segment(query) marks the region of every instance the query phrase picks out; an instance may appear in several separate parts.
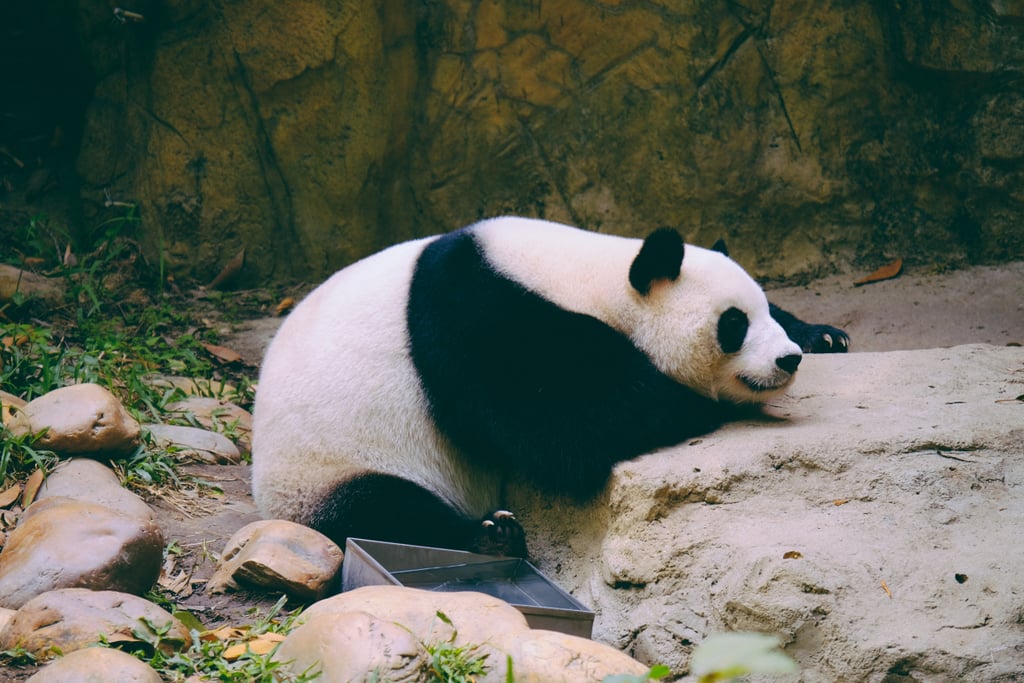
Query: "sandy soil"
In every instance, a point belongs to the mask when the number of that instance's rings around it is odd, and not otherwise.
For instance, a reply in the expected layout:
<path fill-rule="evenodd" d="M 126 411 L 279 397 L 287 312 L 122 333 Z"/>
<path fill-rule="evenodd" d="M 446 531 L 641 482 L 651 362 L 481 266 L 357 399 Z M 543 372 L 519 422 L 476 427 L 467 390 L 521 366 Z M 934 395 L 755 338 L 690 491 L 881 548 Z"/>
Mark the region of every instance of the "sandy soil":
<path fill-rule="evenodd" d="M 807 321 L 827 323 L 845 329 L 851 337 L 853 351 L 883 351 L 943 347 L 980 342 L 999 346 L 1024 343 L 1024 261 L 997 266 L 982 266 L 946 273 L 907 272 L 894 279 L 856 287 L 851 283 L 863 275 L 842 275 L 821 280 L 802 287 L 788 287 L 768 290 L 769 299 Z"/>

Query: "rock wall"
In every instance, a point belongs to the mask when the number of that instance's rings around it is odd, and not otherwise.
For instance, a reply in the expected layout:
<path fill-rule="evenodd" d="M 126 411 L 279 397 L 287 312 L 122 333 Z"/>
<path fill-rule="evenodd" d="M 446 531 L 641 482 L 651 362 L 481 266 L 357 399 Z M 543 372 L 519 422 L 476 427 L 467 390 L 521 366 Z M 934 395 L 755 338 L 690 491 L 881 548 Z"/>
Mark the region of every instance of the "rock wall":
<path fill-rule="evenodd" d="M 523 523 L 540 568 L 598 613 L 593 637 L 616 645 L 643 662 L 668 664 L 676 674 L 686 670 L 693 646 L 715 631 L 750 630 L 779 634 L 801 668 L 800 681 L 1016 681 L 1024 677 L 1024 651 L 1021 646 L 1024 594 L 1018 577 L 1024 554 L 1018 538 L 1024 513 L 1024 349 L 969 344 L 945 349 L 805 357 L 792 391 L 766 410 L 765 419 L 731 424 L 711 435 L 618 465 L 604 498 L 582 508 L 523 489 L 516 489 L 509 504 Z"/>
<path fill-rule="evenodd" d="M 386 244 L 505 212 L 542 216 L 623 234 L 640 234 L 660 225 L 676 225 L 698 244 L 726 236 L 739 260 L 761 277 L 807 277 L 855 263 L 867 265 L 898 255 L 915 262 L 957 263 L 1020 258 L 1024 253 L 1024 99 L 1021 9 L 1012 3 L 909 0 L 902 3 L 787 0 L 664 2 L 569 0 L 386 0 L 382 2 L 140 0 L 132 7 L 145 21 L 116 22 L 107 3 L 81 0 L 77 22 L 98 83 L 87 116 L 78 166 L 88 221 L 122 214 L 123 206 L 104 206 L 106 188 L 114 200 L 138 203 L 144 245 L 172 271 L 209 279 L 244 246 L 247 250 L 247 280 L 315 279 Z"/>

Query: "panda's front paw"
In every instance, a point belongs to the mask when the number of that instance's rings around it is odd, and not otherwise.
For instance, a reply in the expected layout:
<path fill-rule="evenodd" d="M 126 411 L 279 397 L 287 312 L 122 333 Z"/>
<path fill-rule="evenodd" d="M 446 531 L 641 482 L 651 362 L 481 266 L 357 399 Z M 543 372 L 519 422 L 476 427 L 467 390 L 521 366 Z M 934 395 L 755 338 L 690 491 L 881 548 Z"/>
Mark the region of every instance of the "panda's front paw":
<path fill-rule="evenodd" d="M 828 353 L 845 353 L 849 350 L 850 344 L 849 336 L 843 330 L 827 325 L 807 325 L 802 332 L 800 342 L 803 352 L 819 354 Z"/>
<path fill-rule="evenodd" d="M 480 524 L 473 545 L 473 551 L 485 554 L 526 558 L 527 554 L 524 531 L 513 513 L 506 510 L 497 510 L 484 518 Z"/>

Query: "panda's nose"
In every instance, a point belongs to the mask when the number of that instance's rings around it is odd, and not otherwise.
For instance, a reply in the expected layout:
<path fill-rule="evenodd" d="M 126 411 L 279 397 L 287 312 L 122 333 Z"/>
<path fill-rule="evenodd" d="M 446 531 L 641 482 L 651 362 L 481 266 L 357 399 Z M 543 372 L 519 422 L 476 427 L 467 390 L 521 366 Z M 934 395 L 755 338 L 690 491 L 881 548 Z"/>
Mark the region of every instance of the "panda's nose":
<path fill-rule="evenodd" d="M 802 359 L 802 354 L 791 354 L 776 359 L 776 365 L 781 369 L 791 374 L 795 373 Z"/>

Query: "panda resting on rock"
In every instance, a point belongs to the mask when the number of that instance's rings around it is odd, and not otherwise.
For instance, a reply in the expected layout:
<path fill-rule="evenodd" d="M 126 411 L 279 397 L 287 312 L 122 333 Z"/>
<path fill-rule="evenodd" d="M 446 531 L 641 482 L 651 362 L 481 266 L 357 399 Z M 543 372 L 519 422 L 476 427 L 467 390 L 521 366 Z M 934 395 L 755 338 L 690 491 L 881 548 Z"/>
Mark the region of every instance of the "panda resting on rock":
<path fill-rule="evenodd" d="M 763 404 L 788 388 L 805 352 L 846 352 L 849 338 L 835 327 L 807 324 L 768 303 L 760 286 L 722 252 L 686 245 L 674 229 L 658 229 L 643 241 L 594 233 L 542 220 L 505 217 L 482 221 L 452 233 L 399 244 L 341 270 L 310 294 L 290 315 L 270 345 L 262 366 L 254 413 L 253 495 L 263 515 L 302 522 L 342 544 L 348 536 L 521 556 L 527 553 L 522 531 L 512 514 L 501 510 L 502 480 L 515 476 L 545 491 L 585 500 L 603 489 L 614 464 L 715 429 L 743 404 Z"/>

